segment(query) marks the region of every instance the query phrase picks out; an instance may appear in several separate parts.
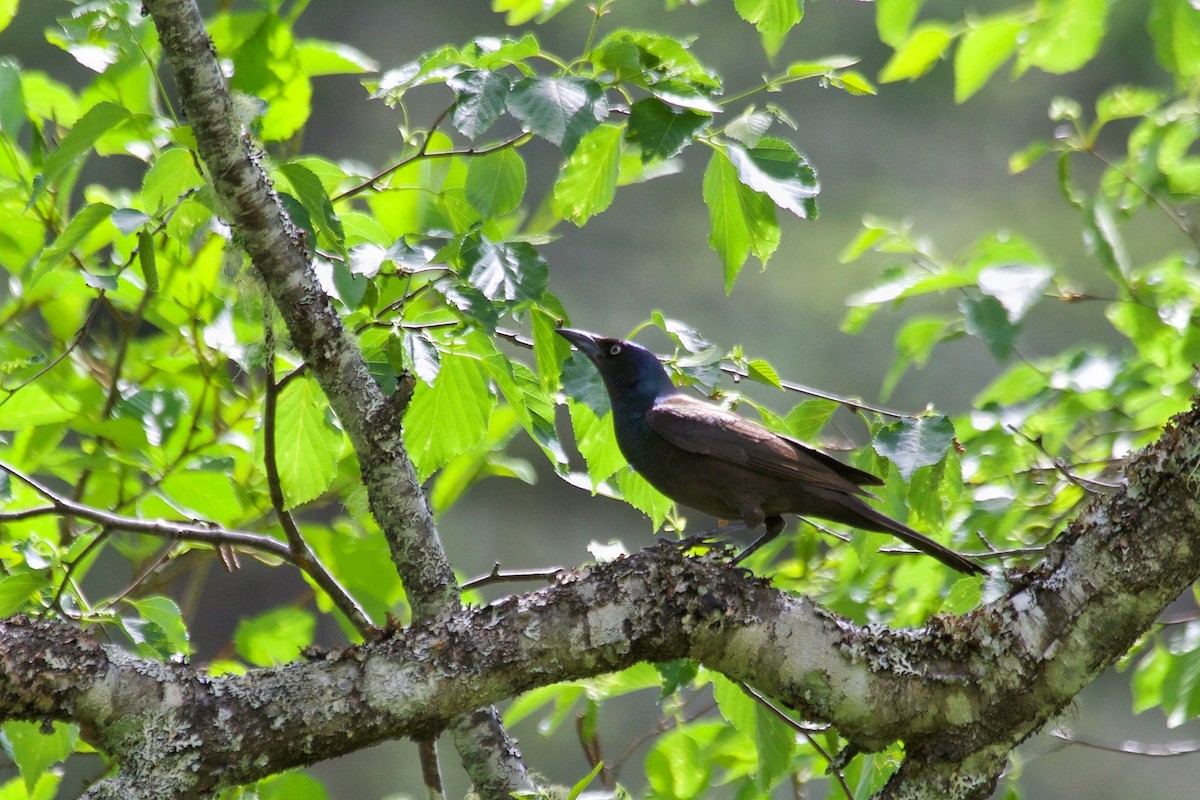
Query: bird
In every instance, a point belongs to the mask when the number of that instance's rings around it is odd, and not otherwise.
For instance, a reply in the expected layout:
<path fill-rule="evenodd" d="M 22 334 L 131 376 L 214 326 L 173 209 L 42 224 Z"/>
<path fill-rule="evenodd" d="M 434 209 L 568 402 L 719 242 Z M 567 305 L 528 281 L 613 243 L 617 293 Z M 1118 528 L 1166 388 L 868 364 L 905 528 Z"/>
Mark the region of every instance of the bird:
<path fill-rule="evenodd" d="M 736 563 L 779 535 L 785 527 L 784 514 L 789 513 L 843 523 L 862 530 L 888 533 L 961 573 L 987 576 L 984 566 L 873 508 L 864 499 L 873 497 L 865 487 L 883 485 L 882 479 L 723 408 L 687 394 L 674 384 L 655 353 L 635 343 L 559 326 L 555 331 L 593 362 L 609 395 L 618 447 L 631 467 L 664 495 L 680 504 L 727 521 L 740 520 L 751 530 L 763 524 L 766 531 L 735 559 Z"/>

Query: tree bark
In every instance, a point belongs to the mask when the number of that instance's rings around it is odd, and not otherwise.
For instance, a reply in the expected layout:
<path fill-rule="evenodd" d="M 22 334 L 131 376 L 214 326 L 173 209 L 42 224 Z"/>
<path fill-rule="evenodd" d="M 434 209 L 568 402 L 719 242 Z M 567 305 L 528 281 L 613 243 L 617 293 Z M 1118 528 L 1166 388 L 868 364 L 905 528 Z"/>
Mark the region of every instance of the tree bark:
<path fill-rule="evenodd" d="M 0 702 L 7 718 L 73 720 L 123 767 L 117 782 L 93 790 L 93 797 L 194 797 L 400 736 L 420 738 L 479 706 L 547 684 L 599 675 L 639 663 L 691 657 L 784 703 L 808 719 L 830 723 L 860 751 L 874 751 L 903 739 L 907 759 L 879 796 L 886 798 L 986 798 L 992 793 L 1011 750 L 1053 717 L 1153 624 L 1157 615 L 1200 575 L 1200 408 L 1178 416 L 1159 441 L 1128 460 L 1119 492 L 1093 500 L 1030 572 L 1014 576 L 1006 594 L 963 616 L 938 616 L 917 630 L 855 625 L 807 599 L 782 592 L 716 556 L 689 557 L 668 542 L 619 560 L 567 573 L 551 588 L 415 624 L 387 638 L 307 662 L 211 679 L 188 667 L 138 660 L 61 622 L 14 619 L 0 625 Z"/>

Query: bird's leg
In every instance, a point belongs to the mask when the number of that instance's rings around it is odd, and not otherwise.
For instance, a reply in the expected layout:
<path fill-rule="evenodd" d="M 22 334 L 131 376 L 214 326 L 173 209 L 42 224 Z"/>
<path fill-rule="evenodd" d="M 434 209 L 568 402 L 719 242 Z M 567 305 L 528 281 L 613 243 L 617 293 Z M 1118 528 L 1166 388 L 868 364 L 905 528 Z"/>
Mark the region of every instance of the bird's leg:
<path fill-rule="evenodd" d="M 747 547 L 731 562 L 736 565 L 752 554 L 758 549 L 778 536 L 783 530 L 785 526 L 784 518 L 780 515 L 773 515 L 764 519 L 765 533 Z"/>

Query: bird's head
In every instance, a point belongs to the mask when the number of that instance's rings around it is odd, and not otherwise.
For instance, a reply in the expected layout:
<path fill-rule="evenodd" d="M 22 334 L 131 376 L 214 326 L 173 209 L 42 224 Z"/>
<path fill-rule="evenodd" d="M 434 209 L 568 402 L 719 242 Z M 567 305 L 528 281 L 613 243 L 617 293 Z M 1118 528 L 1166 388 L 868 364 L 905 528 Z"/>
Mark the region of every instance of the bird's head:
<path fill-rule="evenodd" d="M 631 393 L 653 397 L 671 393 L 676 390 L 665 370 L 654 353 L 634 343 L 614 338 L 607 338 L 579 330 L 560 328 L 555 331 L 567 340 L 592 361 L 600 374 L 612 399 Z"/>

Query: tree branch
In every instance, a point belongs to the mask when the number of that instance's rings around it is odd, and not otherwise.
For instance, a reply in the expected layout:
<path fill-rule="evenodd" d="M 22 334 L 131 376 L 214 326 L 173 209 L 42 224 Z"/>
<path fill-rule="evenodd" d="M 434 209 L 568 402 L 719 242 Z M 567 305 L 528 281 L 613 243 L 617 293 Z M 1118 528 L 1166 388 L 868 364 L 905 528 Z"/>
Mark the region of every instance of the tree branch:
<path fill-rule="evenodd" d="M 91 797 L 196 796 L 401 736 L 427 737 L 470 708 L 555 682 L 595 676 L 639 663 L 688 657 L 781 701 L 804 718 L 833 725 L 858 751 L 876 751 L 903 739 L 907 757 L 880 797 L 988 798 L 1013 747 L 1057 715 L 1096 675 L 1118 659 L 1166 606 L 1200 574 L 1200 504 L 1194 486 L 1200 471 L 1199 407 L 1179 416 L 1158 442 L 1128 460 L 1122 492 L 1095 499 L 1048 550 L 1045 562 L 1017 579 L 1006 595 L 961 617 L 939 616 L 917 630 L 855 625 L 805 598 L 786 594 L 713 554 L 689 557 L 670 541 L 619 560 L 566 574 L 554 587 L 418 623 L 389 637 L 311 662 L 207 679 L 189 667 L 143 661 L 97 643 L 67 623 L 21 619 L 0 623 L 0 702 L 11 719 L 75 719 L 96 745 L 132 770 L 93 790 Z M 154 761 L 136 757 L 153 749 Z"/>
<path fill-rule="evenodd" d="M 240 243 L 254 264 L 288 329 L 293 344 L 327 396 L 357 454 L 372 513 L 386 536 L 415 620 L 450 614 L 459 607 L 459 592 L 414 469 L 402 442 L 399 417 L 368 371 L 355 338 L 346 331 L 328 296 L 322 291 L 298 231 L 287 216 L 262 167 L 260 157 L 240 127 L 211 42 L 195 0 L 146 0 L 144 7 L 152 17 L 210 180 Z M 516 747 L 492 712 L 486 725 L 455 725 L 454 732 L 460 754 L 489 752 L 492 760 L 464 762 L 477 790 L 487 797 L 507 797 L 513 791 L 533 786 Z"/>

